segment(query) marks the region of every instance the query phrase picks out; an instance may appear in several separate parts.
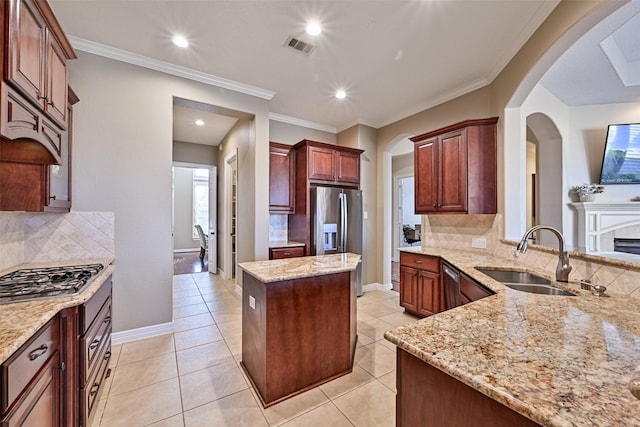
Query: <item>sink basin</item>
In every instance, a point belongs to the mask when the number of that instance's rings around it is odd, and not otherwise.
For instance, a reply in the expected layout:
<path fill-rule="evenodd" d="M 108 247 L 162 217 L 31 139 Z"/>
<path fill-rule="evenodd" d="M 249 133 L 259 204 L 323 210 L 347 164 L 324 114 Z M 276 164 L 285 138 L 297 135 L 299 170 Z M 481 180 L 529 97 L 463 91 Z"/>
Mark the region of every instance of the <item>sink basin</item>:
<path fill-rule="evenodd" d="M 556 287 L 551 285 L 551 280 L 526 272 L 511 270 L 500 270 L 488 268 L 475 268 L 479 271 L 502 283 L 508 287 L 520 291 L 539 294 L 552 295 L 575 296 L 575 294 Z"/>

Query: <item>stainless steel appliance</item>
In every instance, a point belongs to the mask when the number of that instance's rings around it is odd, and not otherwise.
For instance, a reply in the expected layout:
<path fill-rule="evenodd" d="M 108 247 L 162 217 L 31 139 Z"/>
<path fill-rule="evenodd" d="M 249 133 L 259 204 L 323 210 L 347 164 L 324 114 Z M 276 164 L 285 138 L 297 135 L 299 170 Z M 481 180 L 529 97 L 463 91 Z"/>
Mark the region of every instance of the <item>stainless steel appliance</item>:
<path fill-rule="evenodd" d="M 456 268 L 443 262 L 443 284 L 445 295 L 445 310 L 451 309 L 461 305 L 460 288 L 460 273 Z"/>
<path fill-rule="evenodd" d="M 310 188 L 311 236 L 311 255 L 319 255 L 349 252 L 362 255 L 363 239 L 363 214 L 362 191 L 335 187 L 318 187 Z M 356 286 L 358 296 L 362 296 L 362 259 L 351 279 Z"/>
<path fill-rule="evenodd" d="M 88 264 L 82 265 L 24 269 L 19 270 L 0 276 L 0 305 L 14 302 L 50 298 L 58 296 L 70 296 L 78 293 L 87 286 L 96 275 L 105 267 L 101 264 Z"/>

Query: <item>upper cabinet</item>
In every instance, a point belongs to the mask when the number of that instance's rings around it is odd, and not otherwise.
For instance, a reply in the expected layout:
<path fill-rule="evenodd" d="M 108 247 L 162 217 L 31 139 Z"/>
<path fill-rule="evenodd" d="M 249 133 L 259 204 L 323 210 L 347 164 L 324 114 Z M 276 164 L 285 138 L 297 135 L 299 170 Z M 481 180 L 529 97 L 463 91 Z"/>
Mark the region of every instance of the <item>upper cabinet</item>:
<path fill-rule="evenodd" d="M 295 170 L 295 154 L 290 145 L 288 145 L 270 142 L 269 159 L 269 209 L 270 213 L 294 213 L 295 196 L 295 178 L 294 174 Z"/>
<path fill-rule="evenodd" d="M 62 159 L 62 140 L 68 125 L 68 83 L 67 60 L 77 58 L 70 44 L 47 2 L 39 0 L 9 0 L 4 3 L 5 26 L 4 30 L 5 38 L 4 76 L 1 92 L 1 101 L 0 134 L 5 138 L 11 140 L 25 138 L 40 142 L 51 154 L 54 160 L 49 163 L 59 163 Z"/>
<path fill-rule="evenodd" d="M 360 155 L 363 150 L 340 146 L 309 140 L 304 140 L 294 145 L 297 155 L 296 165 L 297 163 L 298 174 L 303 174 L 303 178 L 309 179 L 311 183 L 327 184 L 341 186 L 358 187 L 360 182 Z"/>
<path fill-rule="evenodd" d="M 496 145 L 496 125 L 498 118 L 493 118 L 465 121 L 411 138 L 414 144 L 415 180 L 415 214 L 449 213 L 492 214 L 497 212 L 497 168 Z"/>

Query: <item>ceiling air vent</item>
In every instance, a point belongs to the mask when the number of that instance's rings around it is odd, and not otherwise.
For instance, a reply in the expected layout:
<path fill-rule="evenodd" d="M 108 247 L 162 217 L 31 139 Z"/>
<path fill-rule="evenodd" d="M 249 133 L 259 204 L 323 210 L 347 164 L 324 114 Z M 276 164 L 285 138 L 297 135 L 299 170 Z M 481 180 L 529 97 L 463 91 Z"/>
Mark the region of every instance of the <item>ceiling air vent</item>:
<path fill-rule="evenodd" d="M 301 40 L 297 39 L 290 35 L 285 42 L 285 46 L 293 49 L 300 52 L 308 54 L 316 47 Z"/>

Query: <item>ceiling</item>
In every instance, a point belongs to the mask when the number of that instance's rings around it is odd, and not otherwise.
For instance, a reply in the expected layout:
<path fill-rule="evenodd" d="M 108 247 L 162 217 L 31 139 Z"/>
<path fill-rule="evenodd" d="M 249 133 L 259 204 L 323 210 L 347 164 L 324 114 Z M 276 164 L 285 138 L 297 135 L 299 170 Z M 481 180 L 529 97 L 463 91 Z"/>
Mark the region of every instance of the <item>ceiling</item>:
<path fill-rule="evenodd" d="M 342 130 L 357 123 L 380 127 L 490 83 L 554 8 L 559 0 L 473 0 L 461 1 L 361 0 L 208 0 L 204 1 L 174 0 L 135 1 L 127 0 L 50 0 L 53 9 L 76 49 L 121 58 L 140 64 L 156 63 L 161 68 L 192 75 L 197 79 L 270 100 L 271 118 L 331 132 Z M 571 55 L 573 60 L 560 61 L 555 74 L 548 74 L 543 81 L 546 87 L 565 101 L 580 102 L 575 93 L 585 94 L 583 89 L 575 91 L 575 79 L 567 73 L 576 68 L 584 51 L 589 51 L 601 36 L 596 36 Z M 176 107 L 175 139 L 190 142 L 217 144 L 217 136 L 199 136 L 188 128 L 200 111 L 189 117 L 189 108 Z M 639 48 L 632 28 L 615 45 L 637 59 Z M 314 45 L 310 54 L 300 53 L 284 45 L 289 35 Z M 321 22 L 324 31 L 318 36 L 308 36 L 304 30 L 307 20 L 312 18 Z M 182 50 L 172 44 L 171 37 L 178 32 L 189 39 L 190 47 Z M 223 133 L 236 122 L 220 123 L 213 114 L 210 118 Z M 334 95 L 336 88 L 347 91 L 347 99 L 337 100 Z M 637 9 L 639 0 L 630 2 Z M 620 21 L 611 25 L 618 28 Z"/>

